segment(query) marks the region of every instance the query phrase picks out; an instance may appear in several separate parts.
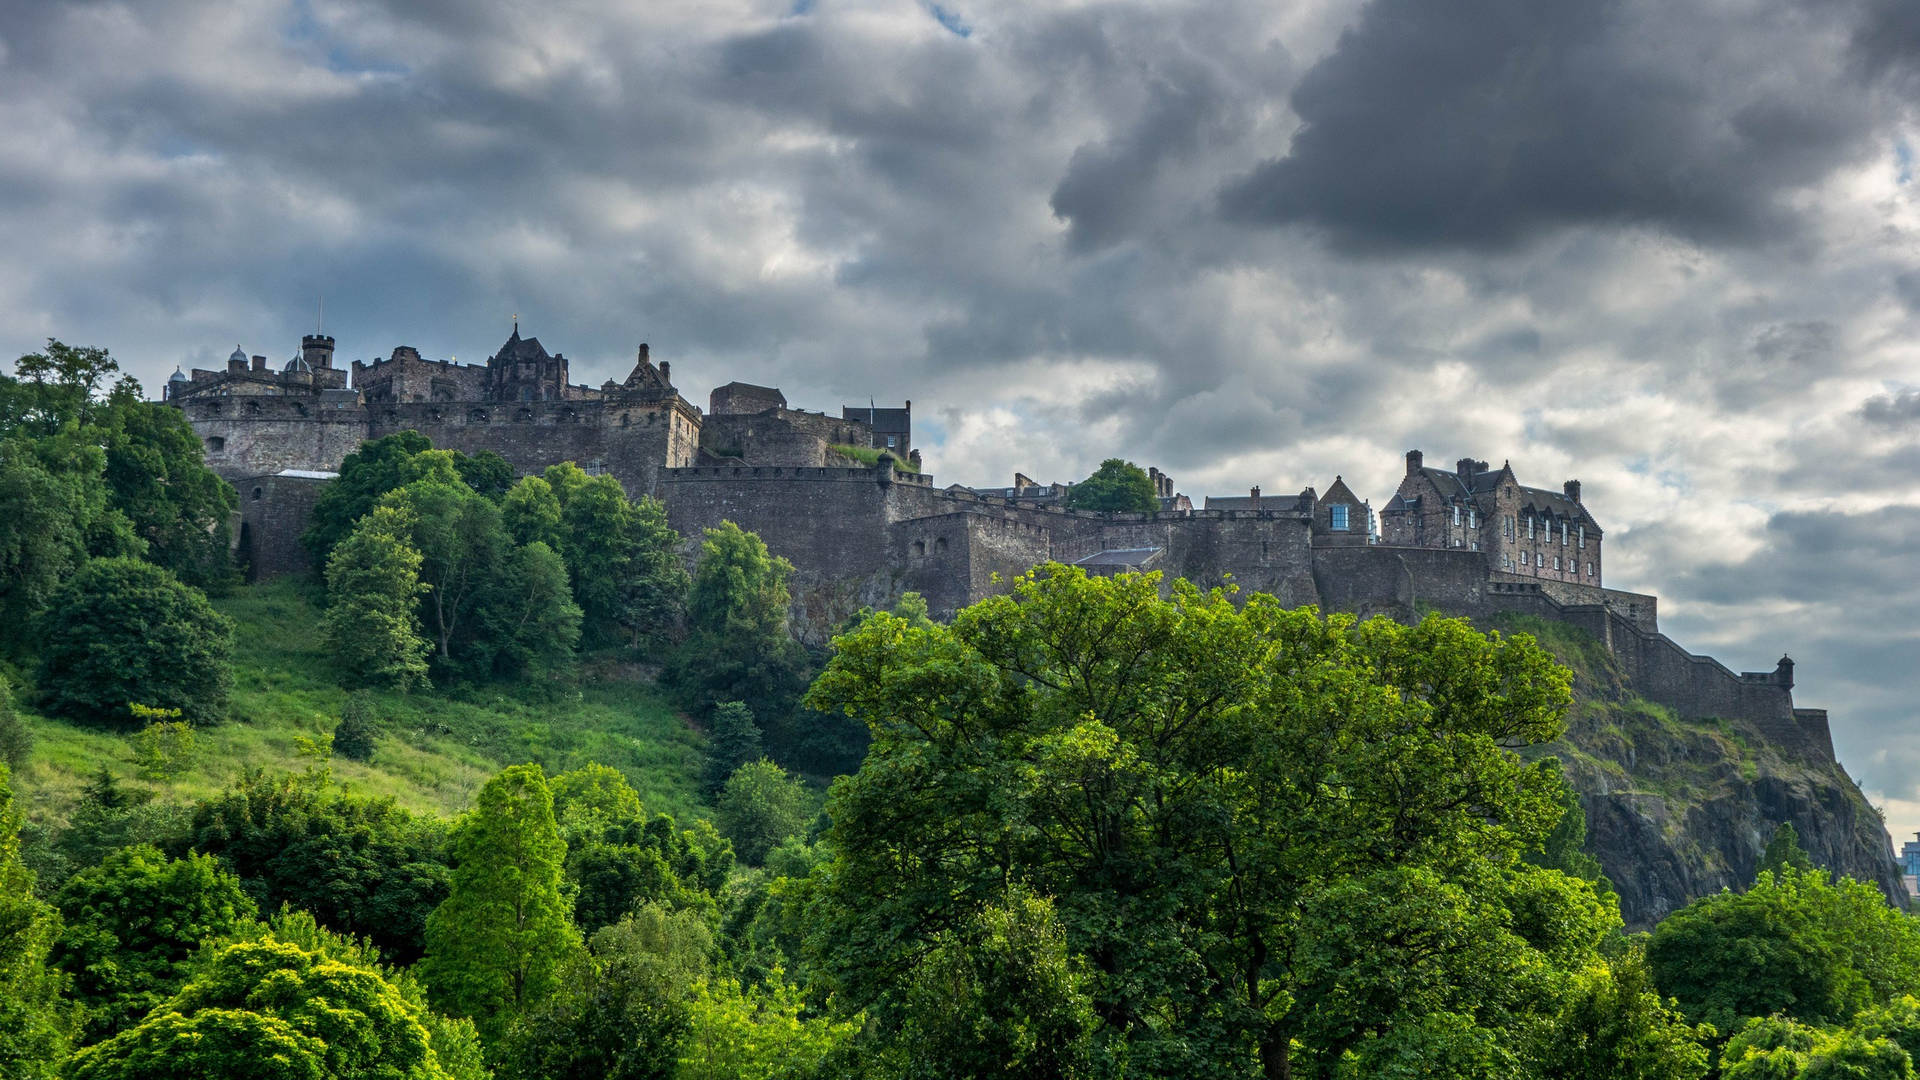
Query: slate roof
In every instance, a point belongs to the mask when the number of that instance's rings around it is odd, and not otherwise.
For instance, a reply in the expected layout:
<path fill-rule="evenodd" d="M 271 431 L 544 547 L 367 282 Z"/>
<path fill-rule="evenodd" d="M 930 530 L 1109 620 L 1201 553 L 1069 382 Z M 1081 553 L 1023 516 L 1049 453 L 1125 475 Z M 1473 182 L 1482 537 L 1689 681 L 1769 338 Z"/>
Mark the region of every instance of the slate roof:
<path fill-rule="evenodd" d="M 1267 510 L 1306 510 L 1306 491 L 1298 493 L 1284 493 L 1264 494 L 1259 498 L 1258 509 Z M 1236 496 L 1210 496 L 1205 496 L 1203 508 L 1209 510 L 1248 510 L 1257 509 L 1252 495 Z"/>
<path fill-rule="evenodd" d="M 878 432 L 903 433 L 910 430 L 911 413 L 905 408 L 873 408 L 849 405 L 843 406 L 842 419 L 863 422 L 870 422 L 873 429 Z"/>
<path fill-rule="evenodd" d="M 498 363 L 542 361 L 551 358 L 536 337 L 523 338 L 518 334 L 517 322 L 510 337 L 491 360 Z"/>
<path fill-rule="evenodd" d="M 1478 471 L 1470 474 L 1470 480 L 1464 483 L 1458 472 L 1435 467 L 1422 467 L 1421 473 L 1433 483 L 1445 499 L 1470 499 L 1483 513 L 1491 514 L 1493 510 L 1493 491 L 1505 469 Z M 1522 509 L 1582 523 L 1597 533 L 1600 529 L 1596 521 L 1583 505 L 1568 497 L 1564 492 L 1516 484 L 1523 497 Z M 1395 497 L 1394 502 L 1402 506 L 1417 506 L 1420 500 Z"/>
<path fill-rule="evenodd" d="M 1074 561 L 1073 565 L 1091 567 L 1136 567 L 1145 566 L 1161 554 L 1163 549 L 1156 547 L 1143 547 L 1141 548 L 1113 549 L 1103 550 Z"/>

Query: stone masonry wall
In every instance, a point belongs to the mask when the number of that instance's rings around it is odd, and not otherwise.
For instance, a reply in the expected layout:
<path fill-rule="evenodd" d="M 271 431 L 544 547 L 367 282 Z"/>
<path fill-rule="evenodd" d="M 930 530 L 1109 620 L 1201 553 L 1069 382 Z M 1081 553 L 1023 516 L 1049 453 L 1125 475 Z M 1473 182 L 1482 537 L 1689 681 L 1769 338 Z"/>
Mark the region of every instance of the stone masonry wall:
<path fill-rule="evenodd" d="M 238 399 L 189 400 L 182 405 L 205 447 L 207 465 L 222 476 L 233 479 L 293 469 L 332 471 L 369 436 L 366 412 L 358 408 L 325 409 L 317 398 L 299 400 L 261 396 Z"/>
<path fill-rule="evenodd" d="M 486 449 L 501 454 L 521 475 L 535 473 L 554 463 L 571 461 L 593 472 L 607 471 L 619 479 L 629 496 L 658 495 L 662 462 L 690 462 L 695 438 L 690 421 L 679 410 L 659 405 L 623 405 L 612 402 L 537 402 L 490 405 L 413 404 L 372 407 L 371 438 L 403 430 L 418 430 L 437 447 L 474 454 Z"/>
<path fill-rule="evenodd" d="M 308 552 L 299 541 L 326 480 L 321 478 L 268 475 L 235 480 L 240 498 L 237 523 L 233 529 L 234 557 L 244 565 L 248 581 L 305 572 L 312 567 Z"/>

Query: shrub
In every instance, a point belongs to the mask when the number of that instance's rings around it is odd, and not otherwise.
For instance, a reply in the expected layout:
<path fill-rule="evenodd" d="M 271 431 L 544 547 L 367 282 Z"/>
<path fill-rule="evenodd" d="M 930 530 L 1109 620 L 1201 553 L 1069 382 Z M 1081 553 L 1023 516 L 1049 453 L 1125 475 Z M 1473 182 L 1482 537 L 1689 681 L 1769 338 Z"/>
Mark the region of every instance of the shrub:
<path fill-rule="evenodd" d="M 42 625 L 43 646 L 39 679 L 48 712 L 70 718 L 126 726 L 139 722 L 128 704 L 137 700 L 161 709 L 177 709 L 188 722 L 207 722 L 223 716 L 232 680 L 230 661 L 232 622 L 213 609 L 202 592 L 184 584 L 164 569 L 128 557 L 87 562 L 56 594 Z"/>

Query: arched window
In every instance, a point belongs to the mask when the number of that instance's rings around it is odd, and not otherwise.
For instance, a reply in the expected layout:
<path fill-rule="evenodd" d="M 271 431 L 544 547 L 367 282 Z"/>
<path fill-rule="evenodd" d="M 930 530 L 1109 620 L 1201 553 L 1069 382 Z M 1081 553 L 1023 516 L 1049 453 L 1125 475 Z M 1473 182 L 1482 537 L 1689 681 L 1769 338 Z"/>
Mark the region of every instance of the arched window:
<path fill-rule="evenodd" d="M 917 540 L 913 542 L 913 554 L 917 557 L 924 557 L 926 553 L 926 544 L 924 540 Z"/>
<path fill-rule="evenodd" d="M 255 486 L 251 492 L 251 498 L 254 502 L 263 499 L 263 487 Z"/>

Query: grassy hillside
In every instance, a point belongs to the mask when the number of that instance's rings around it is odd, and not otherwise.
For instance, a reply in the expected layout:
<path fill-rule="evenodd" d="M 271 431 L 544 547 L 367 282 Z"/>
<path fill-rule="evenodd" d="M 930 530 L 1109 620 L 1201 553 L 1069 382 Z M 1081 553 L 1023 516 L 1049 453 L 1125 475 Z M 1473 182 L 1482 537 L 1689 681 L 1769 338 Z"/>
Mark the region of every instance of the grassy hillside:
<path fill-rule="evenodd" d="M 622 770 L 652 810 L 705 817 L 697 791 L 702 739 L 648 682 L 618 664 L 589 662 L 576 687 L 487 687 L 453 693 L 373 694 L 381 732 L 372 761 L 363 764 L 336 757 L 329 763 L 342 787 L 363 794 L 389 795 L 408 808 L 452 814 L 465 810 L 484 779 L 506 764 L 533 761 L 556 773 L 593 760 Z M 215 604 L 236 621 L 234 719 L 198 731 L 194 766 L 167 783 L 135 780 L 133 738 L 25 713 L 36 739 L 33 756 L 19 780 L 33 818 L 44 822 L 64 818 L 88 780 L 103 764 L 119 777 L 173 800 L 188 801 L 218 791 L 250 769 L 300 770 L 316 762 L 301 743 L 331 733 L 348 695 L 336 684 L 318 638 L 318 612 L 296 583 L 283 581 L 238 590 Z"/>

